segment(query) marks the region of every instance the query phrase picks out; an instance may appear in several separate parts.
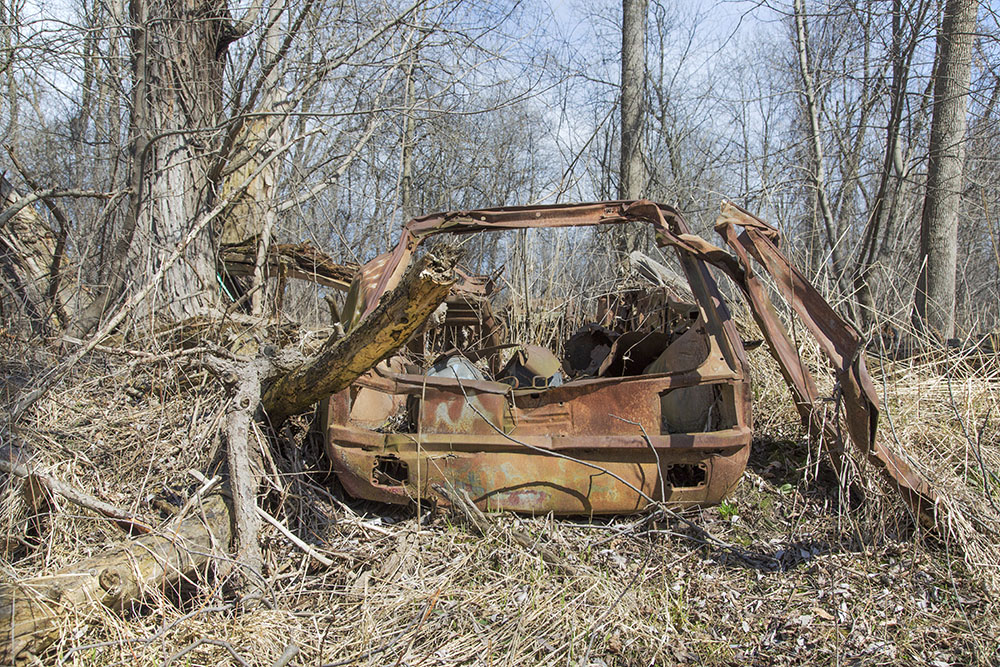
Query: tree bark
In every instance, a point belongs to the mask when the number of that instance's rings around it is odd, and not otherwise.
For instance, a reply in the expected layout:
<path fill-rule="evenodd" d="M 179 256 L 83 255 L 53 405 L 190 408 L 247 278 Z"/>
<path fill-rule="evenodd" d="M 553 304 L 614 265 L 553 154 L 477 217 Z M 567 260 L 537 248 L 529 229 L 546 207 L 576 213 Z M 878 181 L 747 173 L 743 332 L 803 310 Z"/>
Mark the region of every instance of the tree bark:
<path fill-rule="evenodd" d="M 644 154 L 645 81 L 646 77 L 646 41 L 648 0 L 622 0 L 623 18 L 622 29 L 621 76 L 621 142 L 619 180 L 619 199 L 632 200 L 641 198 L 646 185 Z M 637 235 L 623 229 L 618 242 L 618 250 L 626 254 L 636 250 Z"/>
<path fill-rule="evenodd" d="M 966 116 L 971 74 L 972 46 L 979 0 L 947 0 L 937 40 L 937 62 L 929 153 L 927 187 L 921 219 L 920 254 L 922 266 L 916 289 L 914 311 L 916 325 L 943 339 L 952 338 L 955 329 L 954 310 L 957 251 L 957 230 L 963 184 L 964 143 L 967 124 Z"/>
<path fill-rule="evenodd" d="M 183 0 L 131 0 L 133 89 L 131 125 L 132 190 L 133 199 L 124 233 L 129 251 L 119 258 L 119 276 L 142 277 L 155 271 L 189 230 L 192 222 L 211 205 L 214 198 L 207 174 L 222 111 L 223 72 L 228 44 L 233 40 L 226 3 L 220 0 L 192 4 Z M 215 263 L 210 230 L 205 231 L 189 245 L 186 261 L 173 264 L 165 274 L 158 295 L 163 302 L 149 306 L 178 319 L 198 314 L 214 303 L 218 292 Z"/>
<path fill-rule="evenodd" d="M 4 177 L 0 174 L 0 218 L 7 218 L 0 223 L 0 281 L 8 295 L 16 299 L 18 308 L 27 318 L 28 327 L 34 334 L 47 335 L 62 327 L 57 316 L 64 315 L 74 290 L 65 280 L 60 286 L 58 279 L 60 254 L 58 237 L 30 204 L 42 198 L 36 193 L 21 196 Z"/>
<path fill-rule="evenodd" d="M 405 70 L 405 77 L 404 104 L 406 111 L 402 141 L 402 154 L 400 183 L 401 197 L 401 209 L 404 222 L 415 217 L 412 200 L 412 182 L 413 156 L 415 137 L 415 92 L 415 68 L 417 56 L 414 52 L 410 57 Z"/>
<path fill-rule="evenodd" d="M 263 405 L 273 425 L 277 425 L 289 416 L 305 410 L 318 401 L 349 386 L 355 379 L 392 353 L 409 339 L 443 301 L 457 278 L 454 269 L 456 258 L 440 259 L 429 253 L 412 264 L 396 288 L 384 295 L 375 310 L 344 337 L 331 336 L 313 358 L 279 378 L 264 392 Z"/>
<path fill-rule="evenodd" d="M 115 550 L 83 561 L 52 575 L 0 586 L 0 657 L 4 664 L 27 662 L 58 639 L 66 623 L 95 610 L 101 605 L 117 609 L 140 599 L 147 588 L 161 589 L 193 577 L 213 560 L 213 555 L 226 552 L 232 537 L 231 509 L 223 495 L 212 495 L 205 499 L 199 509 L 170 532 L 146 535 Z"/>
<path fill-rule="evenodd" d="M 238 368 L 235 374 L 235 394 L 224 426 L 228 467 L 233 499 L 232 512 L 235 525 L 236 556 L 235 561 L 246 571 L 240 572 L 245 595 L 255 597 L 260 595 L 260 580 L 263 570 L 263 559 L 259 542 L 261 519 L 257 510 L 257 493 L 260 486 L 260 465 L 259 456 L 254 456 L 250 444 L 251 425 L 259 404 L 261 392 L 261 365 L 255 361 Z"/>

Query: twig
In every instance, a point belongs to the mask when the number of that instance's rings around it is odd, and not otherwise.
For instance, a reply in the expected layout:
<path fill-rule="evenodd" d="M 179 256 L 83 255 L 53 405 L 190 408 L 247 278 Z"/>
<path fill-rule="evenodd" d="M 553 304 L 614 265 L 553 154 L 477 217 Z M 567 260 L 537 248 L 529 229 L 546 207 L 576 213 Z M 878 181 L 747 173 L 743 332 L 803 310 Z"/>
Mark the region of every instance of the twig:
<path fill-rule="evenodd" d="M 590 662 L 589 657 L 598 634 L 596 630 L 601 627 L 605 620 L 618 606 L 632 587 L 637 583 L 647 567 L 653 552 L 653 548 L 647 549 L 645 558 L 640 566 L 624 587 L 612 604 L 608 606 L 598 619 L 589 627 L 587 633 L 590 637 L 583 658 L 579 664 L 583 667 L 589 667 Z"/>
<path fill-rule="evenodd" d="M 491 427 L 495 432 L 514 443 L 540 453 L 551 456 L 564 459 L 599 471 L 612 477 L 634 491 L 649 503 L 656 506 L 657 502 L 642 490 L 613 472 L 599 465 L 570 456 L 557 451 L 534 445 L 515 439 L 494 424 L 492 420 L 482 413 L 469 398 L 460 379 L 456 377 L 457 383 L 464 396 L 467 405 Z"/>
<path fill-rule="evenodd" d="M 135 639 L 123 639 L 69 647 L 59 663 L 65 664 L 74 653 L 101 648 L 124 645 L 133 643 L 149 645 L 183 622 L 199 615 L 227 611 L 231 611 L 234 606 L 230 605 L 207 607 L 192 611 L 176 619 L 151 635 Z"/>
<path fill-rule="evenodd" d="M 218 346 L 200 346 L 192 348 L 184 348 L 157 354 L 140 350 L 124 348 L 117 348 L 101 345 L 95 345 L 92 350 L 100 352 L 133 357 L 140 361 L 149 362 L 166 361 L 182 357 L 195 356 L 206 353 L 217 353 Z M 61 341 L 75 345 L 87 345 L 87 341 L 68 335 L 62 335 Z"/>
<path fill-rule="evenodd" d="M 290 643 L 285 648 L 282 654 L 272 665 L 272 667 L 286 667 L 296 655 L 300 652 L 300 648 L 294 643 Z"/>
<path fill-rule="evenodd" d="M 642 423 L 623 418 L 616 415 L 608 415 L 614 418 L 631 425 L 638 426 L 643 436 L 644 440 L 654 457 L 656 464 L 661 496 L 661 502 L 666 502 L 665 480 L 662 471 L 659 455 Z"/>
<path fill-rule="evenodd" d="M 200 646 L 207 644 L 223 648 L 243 667 L 250 667 L 248 663 L 238 654 L 233 646 L 228 642 L 223 640 L 208 638 L 201 638 L 192 643 L 169 657 L 162 663 L 161 667 L 167 667 L 182 657 Z"/>
<path fill-rule="evenodd" d="M 199 473 L 193 470 L 188 472 L 201 482 L 201 487 L 197 489 L 182 507 L 169 521 L 169 525 L 175 525 L 181 521 L 191 509 L 197 503 L 210 491 L 221 482 L 221 476 L 215 476 L 211 479 L 207 479 Z"/>
<path fill-rule="evenodd" d="M 947 382 L 948 394 L 951 407 L 956 419 L 959 423 L 964 437 L 972 450 L 980 468 L 981 473 L 983 480 L 983 486 L 987 500 L 992 507 L 996 512 L 1000 513 L 1000 509 L 994 499 L 990 481 L 991 475 L 995 480 L 996 476 L 986 466 L 983 460 L 980 446 L 981 432 L 975 441 L 971 436 L 965 422 L 958 409 L 953 393 L 951 372 L 950 370 L 945 375 Z"/>
<path fill-rule="evenodd" d="M 425 606 L 420 616 L 412 621 L 403 629 L 397 633 L 388 641 L 379 646 L 368 650 L 358 655 L 348 659 L 331 663 L 323 663 L 319 667 L 344 667 L 350 665 L 356 665 L 398 645 L 399 640 L 412 631 L 419 631 L 422 627 L 436 605 L 439 591 L 437 591 L 428 602 Z"/>
<path fill-rule="evenodd" d="M 660 512 L 668 515 L 685 524 L 703 536 L 703 541 L 690 536 L 690 539 L 707 544 L 712 544 L 736 556 L 749 564 L 756 565 L 759 558 L 740 548 L 726 542 L 714 536 L 704 528 L 685 518 L 662 503 L 658 502 L 629 482 L 604 467 L 566 455 L 560 452 L 529 444 L 514 438 L 499 428 L 471 402 L 460 379 L 458 379 L 458 385 L 462 392 L 468 406 L 488 424 L 492 429 L 505 438 L 514 443 L 535 451 L 571 461 L 600 471 L 614 478 L 634 491 L 647 501 L 656 510 L 653 514 Z M 779 564 L 773 557 L 761 556 L 760 558 Z"/>
<path fill-rule="evenodd" d="M 257 512 L 259 516 L 274 527 L 296 546 L 311 557 L 326 567 L 332 567 L 335 563 L 320 553 L 314 548 L 299 538 L 274 517 L 261 508 L 257 507 Z"/>

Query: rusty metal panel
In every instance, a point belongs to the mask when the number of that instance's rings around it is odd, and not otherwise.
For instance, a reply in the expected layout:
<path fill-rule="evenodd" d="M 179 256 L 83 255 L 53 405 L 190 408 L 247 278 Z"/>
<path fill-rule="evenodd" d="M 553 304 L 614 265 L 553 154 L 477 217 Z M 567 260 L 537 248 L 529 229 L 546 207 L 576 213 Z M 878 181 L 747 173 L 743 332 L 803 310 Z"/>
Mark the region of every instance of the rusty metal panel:
<path fill-rule="evenodd" d="M 612 435 L 625 434 L 635 434 L 639 429 L 628 421 L 640 423 L 651 433 L 660 433 L 660 384 L 654 383 L 637 387 L 627 380 L 592 386 L 591 391 L 578 394 L 570 400 L 561 400 L 558 391 L 552 397 L 545 392 L 515 396 L 515 434 L 526 434 L 540 432 L 564 435 L 573 434 L 585 435 L 594 434 Z"/>
<path fill-rule="evenodd" d="M 821 435 L 834 464 L 839 470 L 844 443 L 837 428 L 819 418 L 816 382 L 803 364 L 750 263 L 751 256 L 768 271 L 829 358 L 836 372 L 851 439 L 881 470 L 918 512 L 931 516 L 935 494 L 904 462 L 875 441 L 879 405 L 864 364 L 859 338 L 779 252 L 777 231 L 735 206 L 726 205 L 716 227 L 736 256 L 693 234 L 677 209 L 642 200 L 445 212 L 417 218 L 406 224 L 396 249 L 365 264 L 353 289 L 355 319 L 372 311 L 381 295 L 396 283 L 420 242 L 433 234 L 637 223 L 650 224 L 660 245 L 675 248 L 696 302 L 709 344 L 708 357 L 696 368 L 652 375 L 575 380 L 540 392 L 513 392 L 499 383 L 396 374 L 363 378 L 362 385 L 421 398 L 418 433 L 381 434 L 350 427 L 346 422 L 347 406 L 342 395 L 331 398 L 327 446 L 345 488 L 358 497 L 397 503 L 432 495 L 435 481 L 466 489 L 481 506 L 530 512 L 614 513 L 638 510 L 651 499 L 687 504 L 719 502 L 735 485 L 744 471 L 751 435 L 748 374 L 745 354 L 726 305 L 709 267 L 721 269 L 743 291 L 791 390 L 806 427 Z M 724 418 L 708 433 L 661 433 L 662 397 L 675 388 L 716 386 Z M 470 277 L 465 292 L 483 295 L 484 290 Z"/>
<path fill-rule="evenodd" d="M 510 412 L 508 399 L 505 394 L 478 392 L 468 389 L 464 392 L 429 388 L 420 395 L 419 422 L 419 433 L 458 433 L 470 435 L 483 435 L 496 433 L 498 429 L 503 431 Z"/>
<path fill-rule="evenodd" d="M 923 520 L 934 523 L 937 496 L 932 487 L 911 469 L 907 463 L 876 440 L 879 402 L 865 364 L 861 338 L 857 331 L 838 315 L 807 280 L 778 249 L 779 235 L 777 230 L 735 205 L 725 203 L 715 228 L 736 253 L 743 268 L 742 286 L 754 307 L 753 312 L 794 395 L 804 422 L 815 433 L 822 433 L 824 442 L 835 466 L 840 473 L 843 444 L 841 434 L 818 418 L 818 395 L 813 378 L 800 359 L 787 333 L 774 312 L 763 287 L 753 274 L 748 253 L 773 277 L 782 294 L 819 344 L 834 370 L 844 409 L 849 436 L 859 449 L 877 468 Z M 742 227 L 744 231 L 737 235 L 736 226 Z"/>
<path fill-rule="evenodd" d="M 466 490 L 481 508 L 512 510 L 532 513 L 581 514 L 616 514 L 640 510 L 652 500 L 684 505 L 716 504 L 735 487 L 743 472 L 749 451 L 750 430 L 746 428 L 697 436 L 652 436 L 656 454 L 644 438 L 604 438 L 541 437 L 522 440 L 536 448 L 518 447 L 502 437 L 422 437 L 415 443 L 413 437 L 383 436 L 383 446 L 376 448 L 370 435 L 343 428 L 331 431 L 334 468 L 347 491 L 357 497 L 389 503 L 407 503 L 420 498 L 448 503 L 433 490 L 436 484 Z M 388 461 L 407 472 L 407 480 L 389 484 L 376 473 L 381 462 Z M 573 460 L 550 455 L 545 452 L 572 452 Z"/>

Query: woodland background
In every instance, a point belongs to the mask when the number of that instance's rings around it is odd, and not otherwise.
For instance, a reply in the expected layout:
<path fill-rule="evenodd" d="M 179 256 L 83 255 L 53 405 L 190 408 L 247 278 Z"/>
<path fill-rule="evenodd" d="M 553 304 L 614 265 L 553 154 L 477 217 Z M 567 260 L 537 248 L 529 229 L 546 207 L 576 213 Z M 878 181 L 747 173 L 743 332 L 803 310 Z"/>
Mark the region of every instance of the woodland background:
<path fill-rule="evenodd" d="M 66 664 L 683 664 L 997 664 L 1000 543 L 1000 395 L 994 333 L 1000 308 L 999 22 L 993 3 L 968 0 L 704 0 L 691 1 L 271 0 L 0 0 L 0 186 L 0 395 L 3 399 L 0 598 L 117 550 L 128 539 L 118 526 L 153 526 L 155 536 L 172 535 L 172 516 L 197 507 L 236 513 L 235 545 L 203 544 L 204 563 L 168 586 L 99 582 L 113 602 L 68 605 L 70 587 L 44 588 L 63 612 L 44 658 Z M 421 514 L 354 503 L 338 491 L 305 413 L 271 425 L 256 408 L 282 358 L 310 355 L 330 332 L 332 287 L 267 277 L 271 248 L 303 243 L 343 264 L 361 264 L 393 246 L 403 221 L 433 211 L 641 197 L 677 206 L 707 240 L 721 200 L 728 198 L 781 229 L 784 250 L 872 346 L 869 363 L 882 405 L 881 439 L 939 491 L 939 526 L 928 532 L 897 497 L 853 461 L 868 496 L 862 508 L 846 502 L 796 415 L 774 362 L 752 350 L 755 439 L 750 465 L 734 496 L 719 507 L 598 522 L 498 515 L 469 528 L 458 514 Z M 668 262 L 645 236 L 587 229 L 470 236 L 463 243 L 463 264 L 474 273 L 511 269 L 500 289 L 508 314 L 535 305 L 552 314 L 617 289 L 629 278 L 623 258 L 637 248 Z M 188 472 L 223 470 L 239 500 L 227 500 Z M 227 273 L 220 250 L 238 247 L 249 269 L 237 279 Z M 525 324 L 521 342 L 553 336 L 544 317 Z M 796 338 L 806 364 L 826 369 L 815 346 Z M 735 318 L 745 339 L 760 337 L 734 299 Z M 830 377 L 820 387 L 834 405 L 837 389 Z M 275 521 L 244 524 L 259 509 Z M 67 501 L 66 486 L 91 495 Z"/>
<path fill-rule="evenodd" d="M 951 220 L 931 249 L 954 242 L 956 330 L 945 321 L 940 335 L 959 338 L 993 329 L 998 312 L 998 246 L 995 108 L 1000 89 L 997 17 L 990 3 L 978 8 L 974 24 L 943 24 L 944 3 L 928 0 L 825 2 L 625 2 L 636 14 L 623 33 L 622 5 L 614 3 L 478 2 L 273 2 L 264 6 L 164 0 L 116 2 L 3 3 L 1 140 L 23 167 L 23 174 L 5 157 L 7 178 L 22 191 L 53 189 L 64 219 L 50 218 L 63 254 L 60 270 L 106 310 L 155 271 L 176 242 L 220 201 L 234 200 L 185 250 L 186 261 L 168 271 L 157 304 L 180 316 L 239 296 L 220 288 L 214 250 L 221 243 L 257 239 L 312 243 L 338 260 L 363 262 L 391 246 L 401 222 L 417 214 L 450 209 L 642 196 L 679 206 L 707 234 L 720 198 L 730 198 L 780 228 L 793 259 L 861 326 L 871 327 L 874 313 L 901 324 L 910 320 L 920 268 L 937 260 L 920 249 L 925 194 L 945 192 Z M 492 237 L 473 253 L 483 271 L 516 260 L 557 269 L 529 278 L 522 294 L 549 298 L 575 282 L 608 279 L 574 258 L 594 255 L 594 266 L 615 268 L 621 247 L 602 236 L 552 234 L 534 248 Z M 939 34 L 965 61 L 969 83 L 941 72 L 939 124 L 952 128 L 931 147 Z M 939 163 L 952 174 L 944 184 L 926 184 Z M 94 307 L 81 329 L 94 328 Z"/>

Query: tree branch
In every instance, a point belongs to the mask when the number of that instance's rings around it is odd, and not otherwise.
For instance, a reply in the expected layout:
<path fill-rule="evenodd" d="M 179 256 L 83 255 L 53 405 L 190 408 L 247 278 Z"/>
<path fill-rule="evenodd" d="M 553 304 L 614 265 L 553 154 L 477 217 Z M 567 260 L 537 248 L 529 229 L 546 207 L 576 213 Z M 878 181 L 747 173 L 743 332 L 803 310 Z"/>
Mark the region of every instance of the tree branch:
<path fill-rule="evenodd" d="M 93 511 L 113 520 L 121 527 L 128 532 L 145 534 L 151 532 L 151 527 L 130 513 L 103 501 L 85 492 L 38 471 L 29 470 L 27 466 L 17 463 L 0 459 L 0 471 L 25 479 L 32 477 L 48 490 L 79 506 Z"/>
<path fill-rule="evenodd" d="M 457 278 L 454 269 L 458 256 L 440 258 L 429 253 L 413 264 L 395 289 L 383 295 L 376 309 L 345 337 L 331 336 L 313 358 L 279 378 L 264 392 L 263 405 L 275 426 L 291 415 L 302 411 L 323 398 L 341 390 L 404 344 L 427 319 L 446 297 Z"/>

